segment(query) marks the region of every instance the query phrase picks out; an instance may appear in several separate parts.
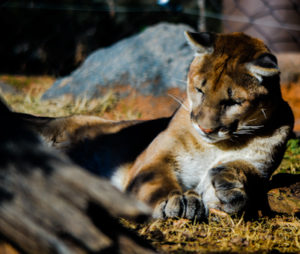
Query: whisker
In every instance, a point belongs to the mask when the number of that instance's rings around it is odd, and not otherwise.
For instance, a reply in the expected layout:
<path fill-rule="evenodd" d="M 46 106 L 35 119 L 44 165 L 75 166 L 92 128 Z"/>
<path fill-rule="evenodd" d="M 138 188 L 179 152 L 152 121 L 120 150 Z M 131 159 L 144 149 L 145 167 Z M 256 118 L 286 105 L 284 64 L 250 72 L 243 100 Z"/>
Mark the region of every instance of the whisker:
<path fill-rule="evenodd" d="M 253 131 L 248 131 L 240 130 L 236 132 L 233 133 L 238 135 L 245 134 L 253 134 Z"/>
<path fill-rule="evenodd" d="M 167 95 L 169 96 L 181 105 L 182 105 L 182 106 L 185 110 L 189 112 L 189 110 L 180 99 L 173 95 L 168 93 Z"/>
<path fill-rule="evenodd" d="M 252 125 L 254 126 L 249 125 L 245 125 L 241 127 L 240 126 L 240 130 L 254 130 L 252 129 L 256 130 L 261 128 L 265 126 L 263 125 L 258 125 L 256 126 Z"/>
<path fill-rule="evenodd" d="M 232 132 L 239 135 L 248 134 L 254 134 L 256 130 L 257 130 L 263 127 L 263 125 L 259 125 L 261 126 L 243 126 L 239 128 L 236 132 Z"/>
<path fill-rule="evenodd" d="M 242 131 L 239 133 L 246 134 L 253 134 L 253 132 L 251 131 Z"/>
<path fill-rule="evenodd" d="M 254 135 L 256 134 L 249 132 L 251 133 L 245 132 L 236 132 L 235 135 L 235 137 L 238 137 L 242 135 Z"/>
<path fill-rule="evenodd" d="M 252 122 L 258 120 L 256 119 L 250 119 L 252 120 L 248 120 L 248 122 Z"/>
<path fill-rule="evenodd" d="M 265 119 L 267 119 L 266 112 L 265 114 L 264 108 L 261 108 L 261 112 L 263 113 Z"/>
<path fill-rule="evenodd" d="M 235 138 L 239 138 L 239 136 L 237 135 L 232 134 L 232 137 L 230 139 L 231 141 L 235 141 Z"/>

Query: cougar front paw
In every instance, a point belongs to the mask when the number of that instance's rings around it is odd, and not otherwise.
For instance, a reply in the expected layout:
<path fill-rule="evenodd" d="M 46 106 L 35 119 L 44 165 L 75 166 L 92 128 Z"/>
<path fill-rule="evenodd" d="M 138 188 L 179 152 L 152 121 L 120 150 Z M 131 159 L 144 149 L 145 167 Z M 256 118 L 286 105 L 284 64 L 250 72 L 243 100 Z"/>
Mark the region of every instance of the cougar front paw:
<path fill-rule="evenodd" d="M 219 207 L 222 210 L 230 214 L 238 213 L 244 209 L 246 205 L 247 201 L 247 196 L 244 188 L 245 176 L 242 171 L 237 169 L 232 168 L 216 167 L 218 168 L 213 168 L 211 172 L 211 176 L 212 184 L 215 189 L 215 193 L 220 202 Z"/>
<path fill-rule="evenodd" d="M 182 194 L 176 191 L 169 194 L 168 199 L 164 200 L 157 205 L 154 210 L 153 217 L 156 218 L 169 218 L 167 217 L 173 218 L 178 217 L 190 219 L 195 219 L 199 220 L 205 217 L 205 211 L 203 203 L 200 197 L 196 192 L 192 191 L 188 191 Z"/>

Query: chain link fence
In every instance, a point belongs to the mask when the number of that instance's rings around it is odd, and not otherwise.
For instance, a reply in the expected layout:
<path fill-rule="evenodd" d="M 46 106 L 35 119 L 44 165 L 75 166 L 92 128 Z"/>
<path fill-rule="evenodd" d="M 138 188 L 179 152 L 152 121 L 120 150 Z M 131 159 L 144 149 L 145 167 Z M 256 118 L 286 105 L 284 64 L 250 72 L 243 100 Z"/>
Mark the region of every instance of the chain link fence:
<path fill-rule="evenodd" d="M 300 0 L 253 0 L 249 1 L 229 0 L 223 0 L 223 11 L 224 15 L 223 24 L 223 31 L 225 32 L 242 31 L 257 37 L 264 39 L 271 49 L 277 52 L 296 51 L 300 51 Z"/>

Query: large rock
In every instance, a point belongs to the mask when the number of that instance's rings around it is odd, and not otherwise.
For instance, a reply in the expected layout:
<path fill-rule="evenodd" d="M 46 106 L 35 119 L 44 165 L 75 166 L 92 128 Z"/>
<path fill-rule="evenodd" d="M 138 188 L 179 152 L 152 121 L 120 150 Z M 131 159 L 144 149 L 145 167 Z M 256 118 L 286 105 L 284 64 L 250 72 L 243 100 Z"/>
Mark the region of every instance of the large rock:
<path fill-rule="evenodd" d="M 187 44 L 184 38 L 184 31 L 193 29 L 183 24 L 176 25 L 174 24 L 162 23 L 149 28 L 139 34 L 123 40 L 107 48 L 98 50 L 89 56 L 80 68 L 73 72 L 70 76 L 57 80 L 54 84 L 43 96 L 44 99 L 53 98 L 66 94 L 70 94 L 76 97 L 81 96 L 92 97 L 96 95 L 101 95 L 105 88 L 112 87 L 129 86 L 135 89 L 142 94 L 150 94 L 159 95 L 171 88 L 178 87 L 185 90 L 185 80 L 189 65 L 193 57 L 193 53 Z"/>

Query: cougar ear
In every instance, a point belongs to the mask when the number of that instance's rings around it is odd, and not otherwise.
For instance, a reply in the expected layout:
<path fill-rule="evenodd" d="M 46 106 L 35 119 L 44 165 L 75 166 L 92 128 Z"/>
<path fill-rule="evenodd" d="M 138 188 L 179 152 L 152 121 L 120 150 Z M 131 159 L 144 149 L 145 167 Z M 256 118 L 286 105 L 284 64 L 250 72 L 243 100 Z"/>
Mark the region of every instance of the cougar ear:
<path fill-rule="evenodd" d="M 263 78 L 264 77 L 268 77 L 272 76 L 277 75 L 281 72 L 280 71 L 278 67 L 277 60 L 275 56 L 269 53 L 265 53 L 261 55 L 258 58 L 252 62 L 247 64 L 246 66 L 249 71 L 261 82 Z"/>
<path fill-rule="evenodd" d="M 199 54 L 212 53 L 214 49 L 214 44 L 216 35 L 213 33 L 205 32 L 197 33 L 186 31 L 185 32 L 185 37 L 187 41 L 191 47 L 195 52 Z"/>

